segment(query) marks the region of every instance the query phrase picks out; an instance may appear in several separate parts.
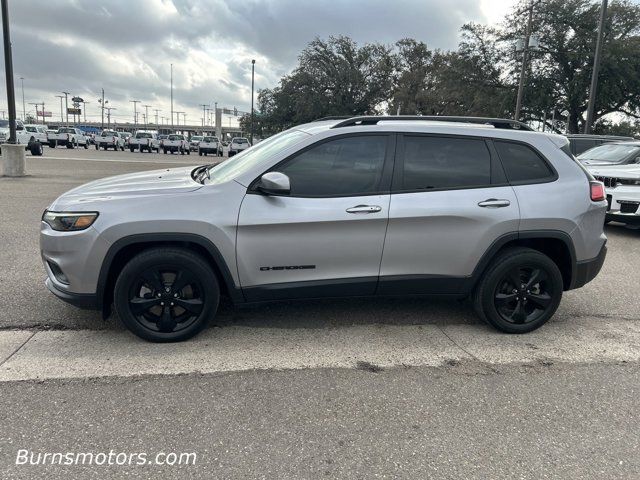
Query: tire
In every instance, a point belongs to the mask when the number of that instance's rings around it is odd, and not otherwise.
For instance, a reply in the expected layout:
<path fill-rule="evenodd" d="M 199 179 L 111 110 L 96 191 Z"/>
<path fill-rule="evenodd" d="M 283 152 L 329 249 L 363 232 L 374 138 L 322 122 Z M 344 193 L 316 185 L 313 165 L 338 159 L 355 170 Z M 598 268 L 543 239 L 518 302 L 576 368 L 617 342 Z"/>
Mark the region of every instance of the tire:
<path fill-rule="evenodd" d="M 199 153 L 199 156 L 203 156 L 203 152 L 201 151 L 197 152 Z M 206 156 L 206 152 L 204 155 Z"/>
<path fill-rule="evenodd" d="M 205 259 L 190 251 L 177 248 L 154 248 L 138 254 L 125 265 L 117 279 L 114 291 L 114 303 L 117 314 L 127 328 L 139 337 L 152 342 L 174 342 L 189 339 L 205 328 L 217 311 L 220 295 L 220 290 L 217 278 Z"/>
<path fill-rule="evenodd" d="M 85 150 L 89 148 L 89 146 L 88 142 L 85 142 L 84 147 Z"/>
<path fill-rule="evenodd" d="M 37 141 L 31 144 L 30 151 L 33 156 L 42 156 L 43 154 L 43 148 L 42 144 L 38 141 Z"/>
<path fill-rule="evenodd" d="M 186 155 L 190 155 L 191 151 L 190 149 L 187 149 L 186 153 L 188 154 Z"/>
<path fill-rule="evenodd" d="M 483 275 L 473 294 L 474 309 L 480 318 L 504 333 L 525 333 L 535 330 L 544 324 L 554 315 L 561 301 L 563 290 L 563 280 L 560 270 L 553 260 L 539 251 L 527 248 L 518 247 L 505 250 L 494 259 Z"/>
<path fill-rule="evenodd" d="M 98 150 L 99 150 L 99 146 L 96 142 L 95 149 Z"/>
<path fill-rule="evenodd" d="M 167 153 L 167 150 L 168 149 L 164 148 L 163 151 L 163 152 L 166 156 Z"/>
<path fill-rule="evenodd" d="M 134 148 L 133 147 L 129 147 L 130 152 L 133 153 L 134 152 Z"/>
<path fill-rule="evenodd" d="M 52 148 L 56 148 L 56 142 L 49 142 L 49 147 Z"/>
<path fill-rule="evenodd" d="M 182 155 L 186 154 L 185 153 L 183 148 L 180 148 L 180 154 Z"/>

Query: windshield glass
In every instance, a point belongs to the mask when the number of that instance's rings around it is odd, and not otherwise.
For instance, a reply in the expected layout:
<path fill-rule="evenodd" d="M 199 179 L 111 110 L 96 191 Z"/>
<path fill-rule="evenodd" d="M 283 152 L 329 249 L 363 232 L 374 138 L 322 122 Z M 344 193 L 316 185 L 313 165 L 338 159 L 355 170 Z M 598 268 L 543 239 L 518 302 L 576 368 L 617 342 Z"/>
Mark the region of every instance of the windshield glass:
<path fill-rule="evenodd" d="M 136 133 L 135 138 L 139 139 L 144 138 L 152 138 L 152 134 L 150 133 Z"/>
<path fill-rule="evenodd" d="M 200 141 L 204 138 L 200 136 L 193 136 L 192 138 L 191 136 L 191 141 Z"/>
<path fill-rule="evenodd" d="M 7 120 L 0 120 L 0 128 L 9 128 L 9 121 Z"/>
<path fill-rule="evenodd" d="M 275 153 L 299 142 L 309 135 L 301 130 L 288 130 L 279 134 L 275 135 L 255 146 L 245 150 L 237 155 L 226 161 L 210 168 L 210 184 L 217 184 L 225 182 L 234 178 L 246 172 L 266 158 Z"/>
<path fill-rule="evenodd" d="M 217 142 L 217 138 L 215 137 L 205 137 L 201 140 L 204 142 Z"/>
<path fill-rule="evenodd" d="M 168 139 L 172 141 L 179 140 L 183 140 L 183 136 L 181 135 L 169 135 Z"/>
<path fill-rule="evenodd" d="M 24 128 L 27 130 L 25 131 L 33 132 L 37 132 L 37 131 L 36 127 L 28 126 Z"/>
<path fill-rule="evenodd" d="M 70 128 L 60 128 L 58 131 L 58 133 L 75 133 L 74 129 Z"/>
<path fill-rule="evenodd" d="M 116 135 L 116 132 L 112 131 L 103 131 L 101 134 L 102 137 L 108 136 L 112 136 Z"/>
<path fill-rule="evenodd" d="M 582 153 L 577 158 L 580 160 L 596 160 L 602 162 L 611 163 L 613 164 L 620 163 L 630 155 L 640 153 L 640 145 L 610 144 L 605 144 L 593 148 Z"/>
<path fill-rule="evenodd" d="M 248 143 L 248 140 L 246 138 L 236 138 L 231 141 L 234 143 L 240 144 L 244 144 Z"/>

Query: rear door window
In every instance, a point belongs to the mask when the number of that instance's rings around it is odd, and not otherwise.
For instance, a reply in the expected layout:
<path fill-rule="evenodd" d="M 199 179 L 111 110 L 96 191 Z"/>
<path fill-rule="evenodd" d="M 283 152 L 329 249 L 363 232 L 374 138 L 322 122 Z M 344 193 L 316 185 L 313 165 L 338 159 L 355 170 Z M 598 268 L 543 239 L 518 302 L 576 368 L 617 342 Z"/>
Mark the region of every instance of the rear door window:
<path fill-rule="evenodd" d="M 555 174 L 544 159 L 532 148 L 523 144 L 504 141 L 494 141 L 495 147 L 501 160 L 509 182 L 518 184 L 529 183 L 538 183 L 555 180 Z"/>

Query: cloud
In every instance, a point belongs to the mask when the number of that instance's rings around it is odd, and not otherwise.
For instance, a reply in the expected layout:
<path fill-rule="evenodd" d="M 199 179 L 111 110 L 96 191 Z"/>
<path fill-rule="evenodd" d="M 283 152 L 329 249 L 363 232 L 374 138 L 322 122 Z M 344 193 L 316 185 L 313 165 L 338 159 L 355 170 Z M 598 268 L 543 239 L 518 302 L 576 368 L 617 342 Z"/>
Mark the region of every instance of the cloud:
<path fill-rule="evenodd" d="M 198 123 L 202 115 L 202 103 L 250 109 L 251 58 L 256 58 L 256 89 L 274 86 L 282 75 L 292 70 L 302 48 L 315 37 L 343 34 L 350 36 L 360 43 L 379 42 L 390 44 L 406 36 L 424 41 L 432 48 L 455 48 L 460 26 L 467 21 L 485 21 L 486 14 L 477 0 L 336 0 L 328 1 L 292 0 L 141 0 L 29 0 L 10 3 L 14 69 L 16 77 L 24 77 L 26 102 L 44 101 L 48 105 L 59 105 L 56 95 L 64 89 L 89 101 L 88 118 L 98 119 L 99 115 L 97 100 L 103 87 L 111 105 L 116 106 L 113 116 L 119 121 L 133 121 L 133 106 L 129 101 L 135 98 L 162 110 L 161 116 L 169 117 L 170 63 L 174 65 L 174 109 L 187 112 L 187 120 Z M 20 84 L 17 79 L 18 112 L 22 112 Z"/>

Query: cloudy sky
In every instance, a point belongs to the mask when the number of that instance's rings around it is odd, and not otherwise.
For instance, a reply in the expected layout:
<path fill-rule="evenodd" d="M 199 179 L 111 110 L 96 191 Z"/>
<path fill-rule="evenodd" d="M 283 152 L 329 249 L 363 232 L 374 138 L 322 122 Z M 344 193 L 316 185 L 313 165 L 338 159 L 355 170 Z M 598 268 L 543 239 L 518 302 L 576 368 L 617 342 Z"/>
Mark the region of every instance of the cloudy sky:
<path fill-rule="evenodd" d="M 43 102 L 58 120 L 60 113 L 60 100 L 55 96 L 66 90 L 87 100 L 87 119 L 99 120 L 100 114 L 98 99 L 102 87 L 110 105 L 116 108 L 111 115 L 119 122 L 133 121 L 133 99 L 148 105 L 151 118 L 159 108 L 161 117 L 170 117 L 170 63 L 174 65 L 174 111 L 186 111 L 188 123 L 201 123 L 202 104 L 234 107 L 247 112 L 250 108 L 251 59 L 256 59 L 256 89 L 274 86 L 280 77 L 294 68 L 299 51 L 316 36 L 325 38 L 333 34 L 347 34 L 360 43 L 373 42 L 392 43 L 403 37 L 412 37 L 424 41 L 432 48 L 454 49 L 458 42 L 459 26 L 468 21 L 496 23 L 516 0 L 99 0 L 9 0 L 18 117 L 22 117 L 22 94 L 20 77 L 24 77 L 24 90 L 27 112 L 35 110 L 30 102 Z M 1 82 L 0 109 L 6 109 L 5 82 Z"/>

